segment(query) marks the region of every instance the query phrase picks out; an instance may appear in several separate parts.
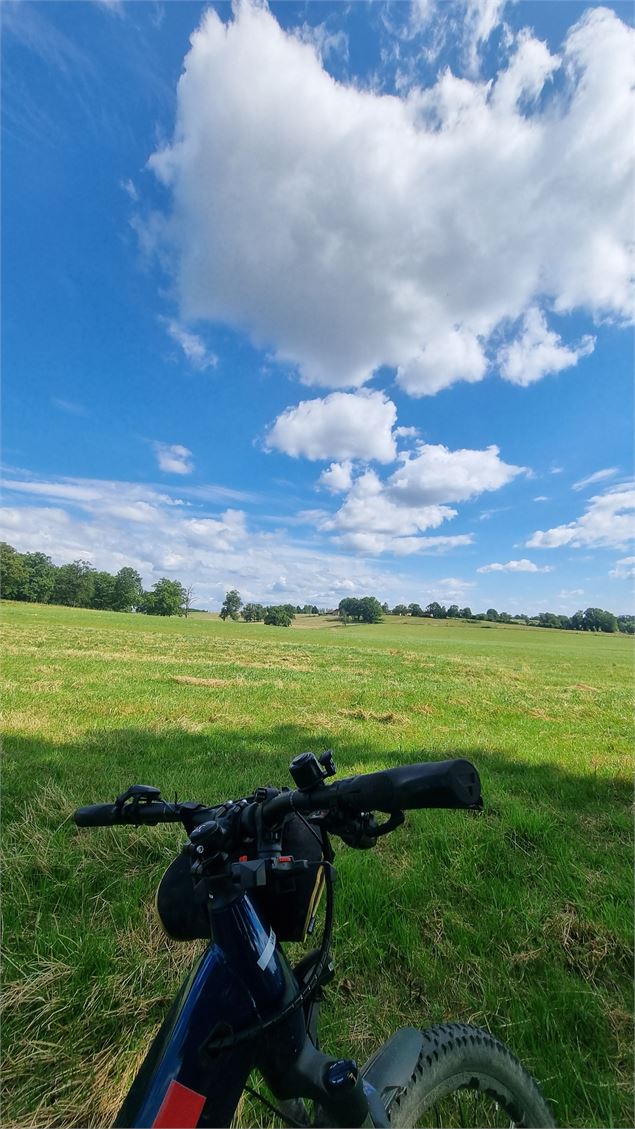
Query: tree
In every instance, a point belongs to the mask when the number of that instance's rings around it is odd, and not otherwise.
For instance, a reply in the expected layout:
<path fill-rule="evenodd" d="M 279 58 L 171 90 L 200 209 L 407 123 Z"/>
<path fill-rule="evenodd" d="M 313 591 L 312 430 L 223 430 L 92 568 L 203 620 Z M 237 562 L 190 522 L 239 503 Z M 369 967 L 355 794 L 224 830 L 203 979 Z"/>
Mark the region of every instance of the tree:
<path fill-rule="evenodd" d="M 459 617 L 463 619 L 468 620 L 472 619 L 472 612 L 470 607 L 466 607 L 461 609 L 459 613 Z"/>
<path fill-rule="evenodd" d="M 319 610 L 317 606 L 314 604 L 311 608 L 311 614 L 314 615 L 319 615 Z"/>
<path fill-rule="evenodd" d="M 140 609 L 147 614 L 165 616 L 184 615 L 185 588 L 178 581 L 162 578 L 154 584 L 152 592 L 144 594 Z"/>
<path fill-rule="evenodd" d="M 446 607 L 435 601 L 426 606 L 425 614 L 436 619 L 443 619 L 447 617 Z"/>
<path fill-rule="evenodd" d="M 397 604 L 393 609 L 392 614 L 395 616 L 408 616 L 408 607 L 404 604 Z"/>
<path fill-rule="evenodd" d="M 383 616 L 381 604 L 375 597 L 369 596 L 361 598 L 348 597 L 341 600 L 338 608 L 341 619 L 346 623 L 347 618 L 355 619 L 359 622 L 374 623 L 381 622 Z"/>
<path fill-rule="evenodd" d="M 142 581 L 141 577 L 135 569 L 129 566 L 125 566 L 116 574 L 113 604 L 115 610 L 128 612 L 138 607 L 141 602 L 143 594 Z"/>
<path fill-rule="evenodd" d="M 51 596 L 51 601 L 58 604 L 77 607 L 90 607 L 92 603 L 95 571 L 91 563 L 82 559 L 78 559 L 72 563 L 63 565 L 57 569 Z"/>
<path fill-rule="evenodd" d="M 94 609 L 105 610 L 114 610 L 115 590 L 116 581 L 114 576 L 105 571 L 96 571 L 93 577 L 93 593 L 91 605 Z"/>
<path fill-rule="evenodd" d="M 459 618 L 460 614 L 459 608 L 457 604 L 452 604 L 447 610 L 447 618 Z"/>
<path fill-rule="evenodd" d="M 242 616 L 245 622 L 261 622 L 265 616 L 265 609 L 262 604 L 256 603 L 246 603 L 242 609 Z"/>
<path fill-rule="evenodd" d="M 220 617 L 223 621 L 230 617 L 233 621 L 238 621 L 242 601 L 239 592 L 235 589 L 227 592 L 220 613 Z"/>
<path fill-rule="evenodd" d="M 290 627 L 293 620 L 293 614 L 284 606 L 272 606 L 266 609 L 264 620 L 265 625 L 285 627 Z"/>
<path fill-rule="evenodd" d="M 408 605 L 407 612 L 413 617 L 423 617 L 425 613 L 421 607 L 418 603 L 412 603 Z"/>
<path fill-rule="evenodd" d="M 493 622 L 498 622 L 499 618 L 499 614 L 496 609 L 491 608 L 486 611 L 485 616 L 486 620 Z"/>
<path fill-rule="evenodd" d="M 618 616 L 617 619 L 618 628 L 620 632 L 630 634 L 635 634 L 635 616 L 624 614 Z"/>
<path fill-rule="evenodd" d="M 192 584 L 184 588 L 185 595 L 183 605 L 185 618 L 187 618 L 193 603 L 194 597 L 194 590 Z"/>
<path fill-rule="evenodd" d="M 611 613 L 599 608 L 587 608 L 584 614 L 585 630 L 600 631 L 609 633 L 618 631 L 617 618 Z"/>
<path fill-rule="evenodd" d="M 26 578 L 24 588 L 24 598 L 31 602 L 45 603 L 49 601 L 54 584 L 56 568 L 50 557 L 41 552 L 26 553 L 22 556 L 26 573 Z"/>
<path fill-rule="evenodd" d="M 22 555 L 6 542 L 0 542 L 0 568 L 2 597 L 11 600 L 17 600 L 24 599 L 24 588 L 27 578 L 27 574 Z"/>

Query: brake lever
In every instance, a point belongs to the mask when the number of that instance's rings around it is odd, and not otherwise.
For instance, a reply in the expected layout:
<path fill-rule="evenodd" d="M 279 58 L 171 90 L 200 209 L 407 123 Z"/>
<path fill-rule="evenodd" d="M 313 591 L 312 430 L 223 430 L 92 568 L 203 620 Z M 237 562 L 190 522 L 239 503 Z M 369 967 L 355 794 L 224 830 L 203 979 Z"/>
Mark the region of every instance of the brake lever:
<path fill-rule="evenodd" d="M 159 788 L 152 786 L 136 784 L 131 786 L 124 792 L 117 796 L 114 806 L 117 813 L 121 813 L 127 801 L 131 801 L 130 807 L 135 808 L 141 803 L 149 803 L 160 799 L 161 793 Z"/>

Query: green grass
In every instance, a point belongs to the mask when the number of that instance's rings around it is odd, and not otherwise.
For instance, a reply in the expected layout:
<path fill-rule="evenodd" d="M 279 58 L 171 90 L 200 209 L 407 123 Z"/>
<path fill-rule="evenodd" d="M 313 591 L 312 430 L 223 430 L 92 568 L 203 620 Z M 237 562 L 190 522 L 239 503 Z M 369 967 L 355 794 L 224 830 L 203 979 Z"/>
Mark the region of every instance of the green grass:
<path fill-rule="evenodd" d="M 168 943 L 153 917 L 153 887 L 184 835 L 176 829 L 77 831 L 68 818 L 77 805 L 111 799 L 132 781 L 158 784 L 166 795 L 214 801 L 245 794 L 260 783 L 288 783 L 287 762 L 300 750 L 334 747 L 340 774 L 455 754 L 471 757 L 481 772 L 487 811 L 481 818 L 455 812 L 416 812 L 372 853 L 338 850 L 335 958 L 338 975 L 325 1007 L 323 1041 L 329 1050 L 363 1059 L 400 1024 L 427 1025 L 452 1018 L 484 1025 L 514 1048 L 554 1102 L 561 1126 L 632 1125 L 630 1044 L 632 1023 L 631 639 L 525 628 L 399 619 L 368 627 L 309 620 L 290 630 L 221 622 L 210 615 L 167 621 L 131 615 L 5 604 L 3 824 L 4 854 L 4 1124 L 108 1125 L 197 947 Z"/>

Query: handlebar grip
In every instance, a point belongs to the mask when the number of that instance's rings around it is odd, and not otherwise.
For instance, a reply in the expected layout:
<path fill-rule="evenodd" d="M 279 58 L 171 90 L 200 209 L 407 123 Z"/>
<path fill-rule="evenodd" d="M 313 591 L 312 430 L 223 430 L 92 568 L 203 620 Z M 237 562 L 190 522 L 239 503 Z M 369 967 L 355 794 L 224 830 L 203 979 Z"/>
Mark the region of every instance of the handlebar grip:
<path fill-rule="evenodd" d="M 336 786 L 338 790 L 338 799 L 346 805 L 360 812 L 377 810 L 389 813 L 400 810 L 431 808 L 470 808 L 479 805 L 481 796 L 480 779 L 476 768 L 467 760 L 458 758 L 444 761 L 405 765 L 378 772 L 342 780 Z"/>
<path fill-rule="evenodd" d="M 74 813 L 73 818 L 76 825 L 82 827 L 112 826 L 117 822 L 115 804 L 96 804 L 78 808 Z"/>

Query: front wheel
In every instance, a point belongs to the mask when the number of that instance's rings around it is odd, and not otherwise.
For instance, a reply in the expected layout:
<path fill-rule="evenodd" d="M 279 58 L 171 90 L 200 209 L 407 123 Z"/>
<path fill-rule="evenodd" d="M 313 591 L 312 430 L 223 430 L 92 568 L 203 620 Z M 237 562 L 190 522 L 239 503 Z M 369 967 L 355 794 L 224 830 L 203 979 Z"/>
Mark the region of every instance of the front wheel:
<path fill-rule="evenodd" d="M 540 1127 L 554 1127 L 556 1122 L 536 1083 L 510 1051 L 487 1032 L 468 1024 L 453 1023 L 433 1027 L 422 1032 L 423 1041 L 416 1066 L 406 1086 L 392 1098 L 387 1107 L 391 1127 L 438 1126 L 486 1129 L 497 1126 Z"/>

